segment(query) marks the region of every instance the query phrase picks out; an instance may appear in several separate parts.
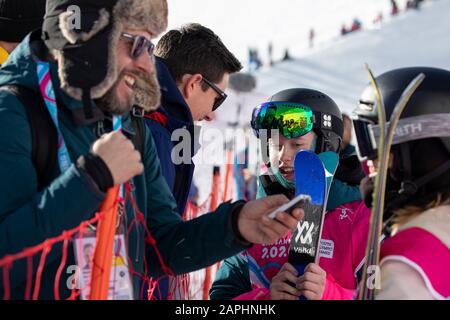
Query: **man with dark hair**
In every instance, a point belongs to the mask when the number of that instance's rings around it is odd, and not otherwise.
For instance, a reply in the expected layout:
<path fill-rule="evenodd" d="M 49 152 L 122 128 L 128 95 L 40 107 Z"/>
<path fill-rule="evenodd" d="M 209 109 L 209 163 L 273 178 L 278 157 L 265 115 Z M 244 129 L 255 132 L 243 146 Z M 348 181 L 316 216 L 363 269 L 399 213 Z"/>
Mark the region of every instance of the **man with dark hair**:
<path fill-rule="evenodd" d="M 151 131 L 157 147 L 163 173 L 177 201 L 179 212 L 182 216 L 185 209 L 194 170 L 192 159 L 197 150 L 199 126 L 195 131 L 194 121 L 212 121 L 213 113 L 223 102 L 227 97 L 224 92 L 227 88 L 230 74 L 240 71 L 243 66 L 225 46 L 220 39 L 212 30 L 199 24 L 192 23 L 184 26 L 178 30 L 172 30 L 166 33 L 159 41 L 155 50 L 158 79 L 161 87 L 161 106 L 157 111 L 146 115 L 147 123 Z M 170 137 L 174 131 L 185 127 L 189 132 L 192 144 L 189 156 L 183 155 L 183 159 L 191 160 L 176 165 L 171 157 L 173 145 Z"/>
<path fill-rule="evenodd" d="M 242 70 L 242 65 L 225 46 L 217 35 L 211 30 L 199 24 L 193 23 L 184 26 L 177 30 L 171 30 L 164 35 L 158 43 L 155 50 L 157 74 L 161 89 L 161 105 L 159 109 L 146 115 L 146 122 L 152 133 L 157 149 L 163 174 L 177 202 L 179 215 L 184 215 L 195 168 L 192 158 L 198 150 L 198 139 L 200 127 L 194 125 L 194 121 L 212 121 L 214 111 L 223 103 L 227 96 L 224 92 L 228 85 L 229 75 Z M 186 130 L 191 142 L 189 150 L 183 150 L 182 158 L 187 155 L 183 152 L 190 152 L 185 159 L 189 160 L 175 163 L 172 158 L 172 151 L 174 144 L 171 139 L 172 133 L 182 128 Z M 161 298 L 165 298 L 167 294 L 168 278 L 160 279 L 158 291 Z"/>
<path fill-rule="evenodd" d="M 35 0 L 31 1 L 27 0 L 0 0 L 0 66 L 5 62 L 9 55 L 28 33 L 35 29 L 41 28 L 45 11 L 46 0 Z"/>

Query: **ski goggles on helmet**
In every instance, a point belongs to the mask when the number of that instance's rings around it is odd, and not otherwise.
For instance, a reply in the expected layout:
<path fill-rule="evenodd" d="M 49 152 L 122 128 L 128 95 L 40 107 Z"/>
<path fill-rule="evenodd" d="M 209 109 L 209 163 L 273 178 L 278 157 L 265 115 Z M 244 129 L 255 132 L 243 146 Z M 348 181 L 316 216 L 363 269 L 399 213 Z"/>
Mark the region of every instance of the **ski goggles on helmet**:
<path fill-rule="evenodd" d="M 398 122 L 393 139 L 392 145 L 400 144 L 411 141 L 430 138 L 441 138 L 449 151 L 450 151 L 450 122 L 450 114 L 433 114 L 416 116 L 400 119 Z M 358 148 L 360 157 L 373 160 L 378 157 L 379 142 L 382 131 L 379 125 L 363 117 L 359 117 L 353 120 L 354 127 L 358 144 Z M 390 126 L 390 122 L 386 122 L 386 127 Z"/>
<path fill-rule="evenodd" d="M 260 130 L 269 130 L 278 129 L 281 134 L 288 139 L 300 137 L 308 133 L 313 129 L 314 121 L 314 116 L 311 108 L 302 104 L 282 102 L 266 102 L 257 107 L 253 110 L 251 124 L 253 130 L 258 139 L 260 135 Z"/>

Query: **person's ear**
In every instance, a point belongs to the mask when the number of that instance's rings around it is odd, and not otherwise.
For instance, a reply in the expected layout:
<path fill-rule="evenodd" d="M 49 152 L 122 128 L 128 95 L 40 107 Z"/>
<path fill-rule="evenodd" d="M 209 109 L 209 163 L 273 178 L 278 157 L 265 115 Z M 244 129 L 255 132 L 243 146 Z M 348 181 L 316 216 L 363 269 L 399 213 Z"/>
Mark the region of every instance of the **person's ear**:
<path fill-rule="evenodd" d="M 202 75 L 198 74 L 190 75 L 192 74 L 187 74 L 182 77 L 181 87 L 182 86 L 181 90 L 180 90 L 183 96 L 186 100 L 189 99 L 198 92 L 197 90 L 201 89 L 201 82 L 203 78 Z"/>

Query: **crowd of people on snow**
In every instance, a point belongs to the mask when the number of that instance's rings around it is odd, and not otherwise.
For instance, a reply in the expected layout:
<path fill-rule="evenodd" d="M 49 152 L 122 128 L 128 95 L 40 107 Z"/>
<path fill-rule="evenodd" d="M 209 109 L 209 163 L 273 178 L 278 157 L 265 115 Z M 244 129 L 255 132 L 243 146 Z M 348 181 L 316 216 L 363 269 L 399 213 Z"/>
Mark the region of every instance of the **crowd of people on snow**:
<path fill-rule="evenodd" d="M 361 30 L 363 27 L 362 23 L 356 16 L 352 22 L 351 26 L 349 27 L 342 23 L 341 31 L 341 35 L 344 36 L 355 31 Z M 405 11 L 412 9 L 419 10 L 421 5 L 425 0 L 408 0 L 405 5 Z M 397 0 L 390 0 L 391 9 L 390 10 L 390 15 L 393 17 L 397 16 L 401 11 L 398 4 Z M 384 18 L 383 13 L 380 11 L 372 21 L 375 26 L 379 25 L 383 22 Z"/>
<path fill-rule="evenodd" d="M 248 53 L 248 65 L 250 71 L 255 71 L 260 69 L 265 64 L 259 53 L 258 48 L 249 48 Z M 354 17 L 350 25 L 348 27 L 344 22 L 342 25 L 340 31 L 340 35 L 343 36 L 363 29 L 363 22 L 358 17 Z M 426 0 L 408 0 L 405 5 L 404 11 L 412 9 L 419 10 L 421 5 Z M 390 0 L 391 9 L 389 14 L 393 17 L 397 16 L 401 11 L 396 0 Z M 316 37 L 316 31 L 314 28 L 310 28 L 308 34 L 308 47 L 313 49 Z M 273 57 L 273 44 L 271 41 L 268 45 L 268 65 L 272 66 L 276 63 Z M 378 26 L 382 24 L 384 20 L 384 15 L 380 10 L 372 22 L 374 26 Z M 283 56 L 280 61 L 284 61 L 292 59 L 289 53 L 289 48 L 285 48 Z"/>
<path fill-rule="evenodd" d="M 213 113 L 224 103 L 230 75 L 240 72 L 242 65 L 212 30 L 194 22 L 167 32 L 168 5 L 166 0 L 114 0 L 100 1 L 50 0 L 0 0 L 0 223 L 0 260 L 56 237 L 94 217 L 112 186 L 123 185 L 128 194 L 121 207 L 116 233 L 123 238 L 131 285 L 121 289 L 135 299 L 168 299 L 175 276 L 201 269 L 221 261 L 221 265 L 209 291 L 210 299 L 297 300 L 301 297 L 312 300 L 346 300 L 357 298 L 363 275 L 375 183 L 378 166 L 378 137 L 381 130 L 378 113 L 383 107 L 388 120 L 405 89 L 420 73 L 426 77 L 412 95 L 402 116 L 393 140 L 386 187 L 383 234 L 379 265 L 381 278 L 376 299 L 449 299 L 450 292 L 450 139 L 450 70 L 420 67 L 394 69 L 375 77 L 382 101 L 373 85 L 366 86 L 351 117 L 342 113 L 334 99 L 316 88 L 287 88 L 275 93 L 254 109 L 248 121 L 268 156 L 263 158 L 266 170 L 258 175 L 255 199 L 229 201 L 218 205 L 215 211 L 188 221 L 182 219 L 188 200 L 198 201 L 198 193 L 192 185 L 195 168 L 192 159 L 199 149 L 198 122 L 214 120 Z M 273 220 L 267 216 L 295 196 L 294 156 L 302 149 L 318 154 L 332 152 L 339 155 L 339 163 L 327 200 L 318 262 L 309 264 L 301 273 L 288 260 L 290 238 L 306 212 L 298 207 L 291 212 L 278 212 Z M 95 264 L 77 261 L 77 253 L 71 242 L 65 258 L 58 246 L 46 253 L 45 267 L 38 270 L 39 257 L 15 261 L 8 275 L 0 278 L 0 293 L 7 289 L 11 299 L 24 299 L 29 289 L 27 279 L 38 272 L 41 279 L 37 297 L 41 299 L 69 298 L 73 288 L 67 286 L 71 274 L 60 271 L 62 258 L 66 264 L 94 268 Z M 181 130 L 187 134 L 187 139 L 175 139 Z M 55 288 L 55 274 L 61 275 L 59 288 Z M 156 292 L 149 279 L 159 279 Z M 357 148 L 350 143 L 355 132 Z M 177 160 L 180 142 L 185 146 Z M 81 15 L 82 24 L 76 24 L 77 14 Z M 156 46 L 151 40 L 162 35 Z M 418 6 L 419 1 L 412 1 L 411 7 Z M 91 248 L 87 241 L 82 248 Z"/>

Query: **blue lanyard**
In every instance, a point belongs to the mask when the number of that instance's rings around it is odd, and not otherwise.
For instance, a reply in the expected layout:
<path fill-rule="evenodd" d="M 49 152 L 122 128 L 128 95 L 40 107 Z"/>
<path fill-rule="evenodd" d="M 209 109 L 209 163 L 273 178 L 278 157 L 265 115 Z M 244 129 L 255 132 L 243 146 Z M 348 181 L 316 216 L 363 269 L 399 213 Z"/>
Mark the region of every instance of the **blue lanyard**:
<path fill-rule="evenodd" d="M 58 161 L 61 172 L 65 172 L 71 166 L 72 162 L 69 155 L 68 150 L 60 129 L 58 117 L 58 112 L 54 90 L 50 75 L 50 68 L 49 63 L 45 62 L 37 61 L 37 74 L 39 82 L 40 91 L 45 102 L 47 109 L 56 128 L 58 137 L 58 145 L 57 143 L 58 151 Z"/>
<path fill-rule="evenodd" d="M 66 172 L 72 164 L 68 150 L 62 134 L 60 128 L 58 117 L 58 110 L 53 86 L 50 74 L 50 67 L 49 62 L 37 61 L 37 75 L 38 77 L 40 90 L 48 111 L 57 131 L 58 139 L 58 161 L 61 172 Z M 122 116 L 113 116 L 113 131 L 119 131 L 122 129 Z M 124 186 L 123 183 L 120 187 L 119 198 L 119 202 L 123 205 L 124 197 Z"/>
<path fill-rule="evenodd" d="M 113 116 L 113 131 L 121 131 L 122 129 L 122 117 L 120 116 Z M 124 203 L 124 184 L 122 184 L 120 185 L 119 194 L 119 203 L 123 205 Z"/>

